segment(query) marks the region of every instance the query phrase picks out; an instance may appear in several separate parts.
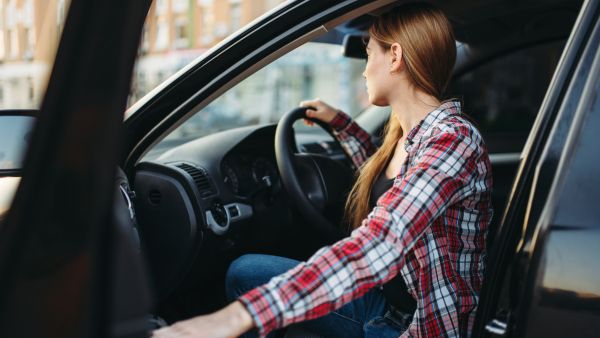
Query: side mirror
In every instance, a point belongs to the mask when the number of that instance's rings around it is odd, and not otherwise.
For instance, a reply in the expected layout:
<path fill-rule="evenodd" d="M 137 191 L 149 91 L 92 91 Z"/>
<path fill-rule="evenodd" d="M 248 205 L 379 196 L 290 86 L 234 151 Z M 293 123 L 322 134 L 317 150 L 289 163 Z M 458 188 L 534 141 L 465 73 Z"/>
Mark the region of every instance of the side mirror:
<path fill-rule="evenodd" d="M 29 145 L 32 132 L 38 111 L 36 110 L 0 110 L 0 223 L 2 222 L 11 203 L 15 192 L 20 182 L 21 173 L 24 157 Z"/>
<path fill-rule="evenodd" d="M 22 167 L 24 156 L 28 148 L 32 131 L 36 120 L 35 116 L 38 112 L 35 110 L 4 110 L 0 112 L 0 177 L 5 176 L 11 176 L 18 175 Z"/>
<path fill-rule="evenodd" d="M 366 47 L 364 41 L 365 35 L 355 34 L 349 34 L 344 37 L 343 42 L 343 55 L 347 57 L 363 59 L 367 58 L 365 47 Z"/>

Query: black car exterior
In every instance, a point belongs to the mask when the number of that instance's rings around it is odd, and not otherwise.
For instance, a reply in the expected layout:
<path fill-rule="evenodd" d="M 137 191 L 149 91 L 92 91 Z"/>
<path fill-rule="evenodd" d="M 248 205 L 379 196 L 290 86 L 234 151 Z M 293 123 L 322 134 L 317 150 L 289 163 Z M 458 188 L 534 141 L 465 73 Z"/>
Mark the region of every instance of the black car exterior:
<path fill-rule="evenodd" d="M 600 283 L 600 264 L 591 257 L 598 257 L 598 246 L 591 244 L 598 241 L 600 219 L 591 194 L 599 188 L 597 176 L 600 164 L 590 148 L 592 141 L 589 133 L 599 126 L 594 123 L 599 112 L 597 103 L 600 30 L 598 2 L 589 1 L 584 4 L 581 11 L 524 150 L 507 208 L 503 211 L 501 225 L 490 255 L 489 266 L 479 309 L 476 332 L 501 336 L 599 337 L 600 333 L 598 321 L 600 302 L 598 287 Z"/>

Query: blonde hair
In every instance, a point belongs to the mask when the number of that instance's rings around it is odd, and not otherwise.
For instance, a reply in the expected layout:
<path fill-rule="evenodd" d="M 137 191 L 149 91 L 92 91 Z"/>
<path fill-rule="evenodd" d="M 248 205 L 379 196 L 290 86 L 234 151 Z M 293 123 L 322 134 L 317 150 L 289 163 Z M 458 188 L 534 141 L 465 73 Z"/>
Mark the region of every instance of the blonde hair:
<path fill-rule="evenodd" d="M 396 7 L 376 18 L 369 29 L 369 36 L 377 42 L 384 50 L 388 50 L 393 43 L 399 43 L 403 51 L 402 56 L 405 68 L 413 85 L 441 101 L 444 92 L 450 79 L 456 56 L 456 46 L 451 24 L 442 11 L 426 3 L 413 3 Z M 384 140 L 382 146 L 361 166 L 357 180 L 352 189 L 346 202 L 345 211 L 345 216 L 348 223 L 352 228 L 357 228 L 366 217 L 370 211 L 369 203 L 372 186 L 393 155 L 398 141 L 404 134 L 399 122 L 392 113 L 384 129 Z"/>

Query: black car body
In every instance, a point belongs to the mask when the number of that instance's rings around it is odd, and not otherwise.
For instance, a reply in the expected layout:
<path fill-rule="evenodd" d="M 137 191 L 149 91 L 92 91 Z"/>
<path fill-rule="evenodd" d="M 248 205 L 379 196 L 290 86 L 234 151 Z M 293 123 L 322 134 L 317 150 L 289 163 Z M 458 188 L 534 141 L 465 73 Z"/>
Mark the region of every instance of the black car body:
<path fill-rule="evenodd" d="M 224 306 L 223 279 L 228 263 L 245 252 L 264 252 L 304 258 L 331 240 L 294 208 L 287 190 L 281 186 L 278 172 L 269 167 L 277 157 L 273 142 L 276 125 L 241 128 L 211 135 L 179 146 L 153 160 L 144 160 L 144 155 L 168 133 L 237 82 L 303 42 L 328 36 L 341 26 L 346 34 L 363 33 L 369 14 L 383 9 L 394 1 L 294 1 L 285 3 L 215 47 L 130 108 L 122 122 L 136 51 L 149 1 L 121 2 L 112 0 L 72 1 L 60 47 L 23 170 L 22 182 L 0 231 L 0 336 L 146 336 L 149 312 L 174 321 Z M 600 335 L 600 291 L 599 254 L 600 220 L 595 196 L 600 189 L 599 168 L 594 131 L 600 127 L 599 88 L 600 1 L 430 1 L 443 9 L 452 21 L 461 45 L 453 82 L 460 93 L 462 78 L 506 55 L 545 43 L 556 43 L 564 49 L 542 101 L 535 104 L 535 116 L 523 130 L 485 135 L 491 150 L 495 187 L 495 218 L 490 231 L 488 265 L 473 335 L 477 337 L 494 336 L 596 337 Z M 244 195 L 232 191 L 224 180 L 229 169 L 222 165 L 227 160 L 243 164 L 236 170 L 263 170 L 275 179 L 265 187 L 258 178 Z M 298 146 L 306 152 L 316 152 L 335 160 L 344 156 L 334 143 L 322 148 L 323 136 L 310 136 Z M 367 114 L 358 118 L 366 129 L 377 136 L 385 119 Z M 132 199 L 137 213 L 137 225 L 129 215 Z M 125 171 L 114 181 L 116 164 Z M 142 251 L 140 255 L 136 242 L 139 229 Z"/>

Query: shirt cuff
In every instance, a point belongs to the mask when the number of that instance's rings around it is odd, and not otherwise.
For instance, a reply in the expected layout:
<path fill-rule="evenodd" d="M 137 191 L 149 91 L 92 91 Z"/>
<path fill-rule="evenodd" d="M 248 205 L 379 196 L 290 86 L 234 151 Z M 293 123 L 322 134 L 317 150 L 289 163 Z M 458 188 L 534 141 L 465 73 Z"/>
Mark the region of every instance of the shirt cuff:
<path fill-rule="evenodd" d="M 277 316 L 276 314 L 277 310 L 274 306 L 262 292 L 260 287 L 252 290 L 243 295 L 238 299 L 250 314 L 258 331 L 259 337 L 266 337 L 267 334 L 273 330 L 279 328 L 277 321 Z"/>
<path fill-rule="evenodd" d="M 350 124 L 352 122 L 352 118 L 347 114 L 340 110 L 338 110 L 338 112 L 335 117 L 331 120 L 329 124 L 336 132 L 340 132 L 347 128 Z"/>

